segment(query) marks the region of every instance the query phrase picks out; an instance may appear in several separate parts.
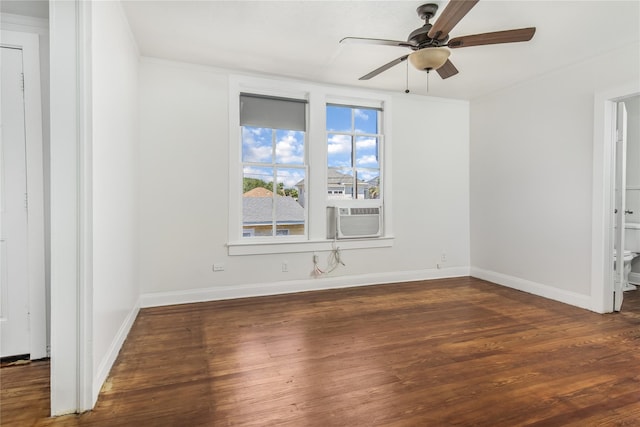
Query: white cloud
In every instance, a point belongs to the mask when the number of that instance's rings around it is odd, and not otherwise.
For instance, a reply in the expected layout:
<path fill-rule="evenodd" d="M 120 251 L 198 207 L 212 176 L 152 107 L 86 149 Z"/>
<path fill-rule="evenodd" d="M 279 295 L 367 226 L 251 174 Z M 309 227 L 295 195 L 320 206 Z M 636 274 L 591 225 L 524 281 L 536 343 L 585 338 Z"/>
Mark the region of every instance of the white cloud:
<path fill-rule="evenodd" d="M 350 136 L 346 135 L 331 135 L 328 141 L 328 154 L 348 153 L 352 152 L 351 151 L 351 140 Z"/>
<path fill-rule="evenodd" d="M 271 147 L 263 146 L 247 146 L 243 157 L 244 161 L 251 162 L 270 162 L 271 160 L 272 151 Z"/>
<path fill-rule="evenodd" d="M 363 156 L 356 159 L 356 164 L 359 166 L 374 166 L 378 164 L 376 156 L 372 155 L 366 155 L 368 156 Z"/>
<path fill-rule="evenodd" d="M 367 120 L 369 119 L 369 115 L 364 111 L 360 109 L 354 109 L 354 113 L 355 117 L 363 120 Z"/>
<path fill-rule="evenodd" d="M 304 164 L 304 144 L 299 135 L 294 132 L 290 132 L 276 143 L 276 158 L 279 163 L 296 164 Z"/>
<path fill-rule="evenodd" d="M 271 162 L 272 154 L 272 148 L 270 142 L 263 137 L 261 137 L 262 129 L 256 128 L 243 128 L 243 161 L 252 162 Z"/>
<path fill-rule="evenodd" d="M 267 168 L 247 167 L 243 167 L 243 174 L 245 178 L 251 178 L 260 179 L 267 182 L 273 182 L 273 173 L 271 169 Z"/>
<path fill-rule="evenodd" d="M 377 139 L 375 138 L 368 138 L 364 139 L 359 137 L 356 141 L 356 147 L 360 149 L 367 148 L 373 148 L 377 147 Z"/>

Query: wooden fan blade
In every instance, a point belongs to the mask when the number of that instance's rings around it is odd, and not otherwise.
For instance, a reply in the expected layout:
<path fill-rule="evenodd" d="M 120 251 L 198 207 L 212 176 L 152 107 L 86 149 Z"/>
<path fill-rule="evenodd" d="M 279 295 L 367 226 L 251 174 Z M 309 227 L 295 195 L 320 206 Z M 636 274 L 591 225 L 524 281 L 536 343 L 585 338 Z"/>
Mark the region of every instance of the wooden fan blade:
<path fill-rule="evenodd" d="M 442 79 L 445 79 L 455 75 L 459 72 L 457 69 L 450 60 L 447 60 L 444 65 L 443 65 L 436 70 Z"/>
<path fill-rule="evenodd" d="M 526 28 L 494 32 L 458 37 L 451 39 L 448 44 L 448 48 L 457 48 L 484 45 L 507 43 L 528 41 L 531 40 L 536 30 L 535 26 L 534 27 Z"/>
<path fill-rule="evenodd" d="M 368 80 L 374 77 L 392 67 L 404 61 L 408 58 L 409 55 L 404 55 L 386 64 L 367 74 L 359 78 L 359 80 Z"/>
<path fill-rule="evenodd" d="M 475 5 L 480 0 L 450 0 L 449 2 L 437 20 L 428 33 L 428 37 L 442 41 L 448 37 L 449 33 L 455 26 Z"/>
<path fill-rule="evenodd" d="M 408 47 L 410 48 L 418 46 L 415 42 L 402 41 L 382 39 L 371 38 L 355 37 L 346 37 L 341 39 L 339 43 L 352 43 L 371 44 L 393 46 Z"/>

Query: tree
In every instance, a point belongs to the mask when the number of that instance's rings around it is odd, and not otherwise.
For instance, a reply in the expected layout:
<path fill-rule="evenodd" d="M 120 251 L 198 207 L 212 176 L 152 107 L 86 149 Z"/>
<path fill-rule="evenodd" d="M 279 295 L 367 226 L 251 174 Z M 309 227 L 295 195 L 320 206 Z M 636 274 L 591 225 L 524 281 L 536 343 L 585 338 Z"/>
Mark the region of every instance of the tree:
<path fill-rule="evenodd" d="M 299 196 L 298 191 L 296 188 L 288 188 L 284 190 L 286 196 L 288 196 L 293 198 L 297 200 Z"/>
<path fill-rule="evenodd" d="M 268 191 L 273 191 L 273 185 L 263 180 L 255 178 L 248 178 L 244 177 L 243 180 L 243 194 L 255 188 L 261 187 L 270 190 Z"/>
<path fill-rule="evenodd" d="M 379 187 L 377 186 L 373 187 L 370 187 L 368 191 L 369 191 L 369 198 L 374 199 L 378 199 L 379 197 Z"/>
<path fill-rule="evenodd" d="M 243 194 L 255 188 L 264 188 L 270 191 L 273 191 L 273 184 L 260 179 L 254 178 L 248 178 L 244 177 L 243 180 Z M 297 200 L 299 196 L 297 188 L 284 188 L 284 184 L 282 182 L 277 184 L 277 193 L 278 195 L 291 197 Z"/>

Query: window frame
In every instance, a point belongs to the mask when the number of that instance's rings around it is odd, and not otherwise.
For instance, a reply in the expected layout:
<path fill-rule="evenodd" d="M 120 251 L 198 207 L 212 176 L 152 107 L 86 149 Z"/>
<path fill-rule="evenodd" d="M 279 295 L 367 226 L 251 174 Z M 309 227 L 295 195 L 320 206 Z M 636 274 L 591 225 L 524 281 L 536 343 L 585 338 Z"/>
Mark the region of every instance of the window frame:
<path fill-rule="evenodd" d="M 349 136 L 351 140 L 351 160 L 352 164 L 350 168 L 346 167 L 342 169 L 351 169 L 354 173 L 354 177 L 353 184 L 358 179 L 356 162 L 357 158 L 357 138 L 368 137 L 372 137 L 377 139 L 377 156 L 378 168 L 373 168 L 364 167 L 360 169 L 377 169 L 379 182 L 381 183 L 379 197 L 375 199 L 367 199 L 369 198 L 357 199 L 357 192 L 352 199 L 332 199 L 328 197 L 330 193 L 328 187 L 326 191 L 329 205 L 354 207 L 363 206 L 371 207 L 378 206 L 384 206 L 384 176 L 383 176 L 385 153 L 385 139 L 384 122 L 385 112 L 382 106 L 360 105 L 354 105 L 352 100 L 344 100 L 341 102 L 326 102 L 325 108 L 330 106 L 347 108 L 351 108 L 351 129 L 348 131 L 326 129 L 326 136 L 325 140 L 327 143 L 330 135 L 342 135 Z M 355 109 L 377 110 L 377 128 L 375 134 L 367 133 L 358 133 L 355 124 Z M 338 167 L 330 167 L 327 162 L 326 166 L 327 170 L 331 169 L 338 170 Z M 348 194 L 345 190 L 340 194 Z"/>
<path fill-rule="evenodd" d="M 333 87 L 292 80 L 263 78 L 243 75 L 229 75 L 228 103 L 229 107 L 228 150 L 229 161 L 228 204 L 229 211 L 227 245 L 229 255 L 248 255 L 321 251 L 330 250 L 334 240 L 326 238 L 326 206 L 381 206 L 383 210 L 383 237 L 340 240 L 340 247 L 344 249 L 387 247 L 393 246 L 391 184 L 391 96 L 383 93 L 364 90 Z M 240 123 L 240 93 L 248 93 L 266 96 L 307 100 L 307 127 L 305 136 L 306 186 L 305 214 L 306 234 L 302 236 L 277 236 L 246 239 L 242 237 L 242 220 L 233 220 L 242 217 L 242 191 L 236 191 L 241 188 L 243 172 L 241 128 Z M 327 175 L 328 171 L 327 154 L 326 104 L 334 104 L 383 109 L 382 120 L 379 127 L 383 137 L 379 151 L 380 178 L 382 183 L 381 199 L 329 200 L 327 192 Z"/>
<path fill-rule="evenodd" d="M 271 147 L 272 151 L 270 164 L 266 162 L 246 161 L 242 158 L 240 166 L 243 178 L 245 177 L 245 167 L 252 168 L 264 168 L 271 169 L 273 178 L 271 192 L 272 205 L 271 220 L 272 233 L 271 236 L 256 236 L 255 232 L 249 236 L 245 236 L 243 230 L 241 238 L 260 241 L 261 240 L 269 240 L 274 238 L 281 239 L 285 238 L 287 239 L 308 240 L 308 210 L 307 206 L 302 206 L 304 211 L 303 215 L 304 221 L 304 233 L 300 234 L 284 234 L 278 233 L 279 228 L 277 220 L 278 211 L 278 207 L 277 199 L 279 196 L 277 192 L 278 184 L 278 175 L 277 171 L 280 169 L 297 169 L 301 170 L 304 176 L 304 181 L 307 182 L 309 169 L 307 151 L 308 141 L 308 136 L 306 130 L 304 132 L 304 155 L 303 162 L 299 164 L 289 163 L 278 163 L 276 154 L 277 132 L 283 129 L 267 128 L 261 128 L 271 130 Z M 243 140 L 242 131 L 243 125 L 240 125 L 241 131 L 240 130 L 241 158 Z M 305 104 L 305 116 L 308 116 L 308 109 Z M 242 230 L 246 229 L 244 223 L 242 223 Z M 229 191 L 234 191 L 232 187 Z M 243 211 L 240 215 L 244 215 Z"/>

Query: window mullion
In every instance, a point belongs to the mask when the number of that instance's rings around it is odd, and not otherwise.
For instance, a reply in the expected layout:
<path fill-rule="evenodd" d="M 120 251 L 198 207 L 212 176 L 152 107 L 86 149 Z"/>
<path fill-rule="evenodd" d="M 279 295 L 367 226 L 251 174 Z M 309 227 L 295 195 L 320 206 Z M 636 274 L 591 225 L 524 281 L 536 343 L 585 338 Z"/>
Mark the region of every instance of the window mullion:
<path fill-rule="evenodd" d="M 352 186 L 354 199 L 357 199 L 358 189 L 358 183 L 356 165 L 356 160 L 357 156 L 356 151 L 356 144 L 355 113 L 355 107 L 351 111 L 351 153 L 352 157 L 351 162 L 351 168 L 353 176 L 353 184 Z"/>
<path fill-rule="evenodd" d="M 276 207 L 278 186 L 277 177 L 278 176 L 276 162 L 276 129 L 272 129 L 272 169 L 273 173 L 272 204 L 272 237 L 275 237 L 277 233 Z"/>

